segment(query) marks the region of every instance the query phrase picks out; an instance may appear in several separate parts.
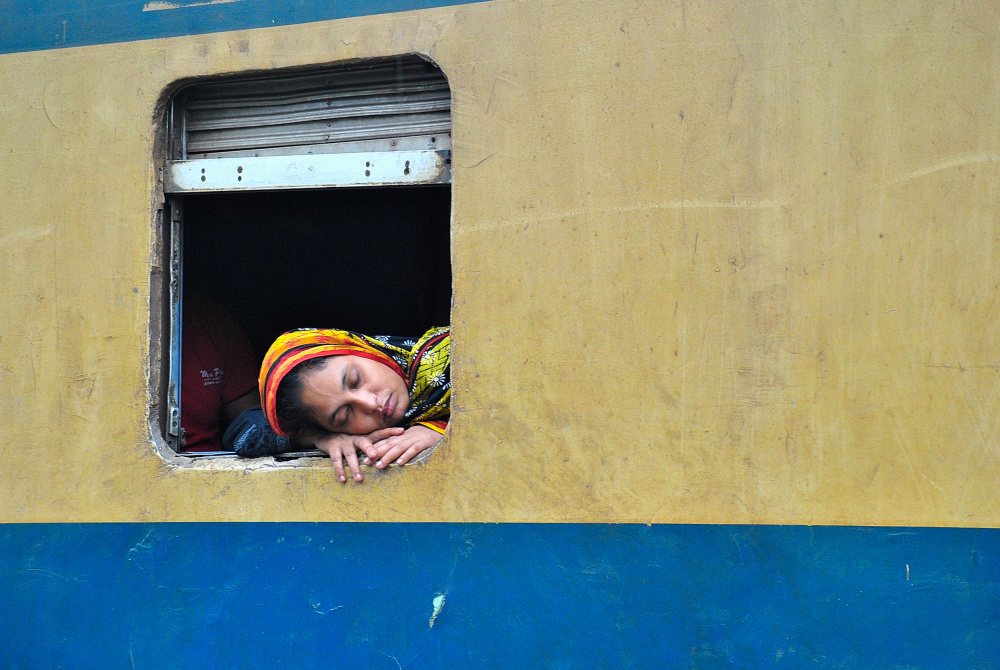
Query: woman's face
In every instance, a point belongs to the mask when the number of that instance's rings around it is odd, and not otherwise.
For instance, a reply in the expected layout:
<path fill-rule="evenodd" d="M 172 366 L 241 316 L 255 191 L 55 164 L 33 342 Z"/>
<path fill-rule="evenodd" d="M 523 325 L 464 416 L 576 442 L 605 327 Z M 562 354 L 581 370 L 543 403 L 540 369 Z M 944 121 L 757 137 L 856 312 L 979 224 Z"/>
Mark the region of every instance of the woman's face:
<path fill-rule="evenodd" d="M 349 355 L 327 356 L 325 365 L 306 372 L 303 378 L 302 402 L 313 414 L 320 426 L 331 432 L 353 434 L 366 434 L 382 428 L 398 426 L 410 406 L 406 385 L 402 378 L 386 365 L 364 357 Z"/>

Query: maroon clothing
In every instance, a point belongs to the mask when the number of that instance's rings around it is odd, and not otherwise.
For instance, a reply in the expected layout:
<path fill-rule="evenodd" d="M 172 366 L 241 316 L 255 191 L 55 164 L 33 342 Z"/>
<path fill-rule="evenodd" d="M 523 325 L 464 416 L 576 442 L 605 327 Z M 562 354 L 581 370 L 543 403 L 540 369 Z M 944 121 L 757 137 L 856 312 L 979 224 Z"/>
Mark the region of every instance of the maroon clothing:
<path fill-rule="evenodd" d="M 181 418 L 186 437 L 186 451 L 221 451 L 220 414 L 222 406 L 257 388 L 257 368 L 250 343 L 237 322 L 220 304 L 204 295 L 185 295 L 182 322 L 182 355 Z"/>

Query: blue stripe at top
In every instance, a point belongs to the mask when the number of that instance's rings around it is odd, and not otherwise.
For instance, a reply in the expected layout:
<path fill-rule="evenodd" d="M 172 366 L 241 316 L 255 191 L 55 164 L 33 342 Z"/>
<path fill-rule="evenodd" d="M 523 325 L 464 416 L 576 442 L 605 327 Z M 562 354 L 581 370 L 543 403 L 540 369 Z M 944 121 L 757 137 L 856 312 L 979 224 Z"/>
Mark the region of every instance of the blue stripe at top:
<path fill-rule="evenodd" d="M 9 0 L 0 4 L 0 54 L 140 40 L 294 24 L 479 2 L 484 0 L 336 0 L 319 1 L 295 0 Z"/>

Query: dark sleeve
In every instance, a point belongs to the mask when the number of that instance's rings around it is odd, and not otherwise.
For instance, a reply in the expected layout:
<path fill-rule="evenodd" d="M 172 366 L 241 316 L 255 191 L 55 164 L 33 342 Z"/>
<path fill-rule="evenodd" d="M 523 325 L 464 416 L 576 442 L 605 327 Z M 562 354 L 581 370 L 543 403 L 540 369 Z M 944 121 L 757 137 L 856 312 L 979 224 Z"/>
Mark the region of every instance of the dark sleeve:
<path fill-rule="evenodd" d="M 240 456 L 250 458 L 276 454 L 288 451 L 290 447 L 289 438 L 277 435 L 271 428 L 266 419 L 262 409 L 258 406 L 243 411 L 227 429 L 222 440 L 223 447 L 233 451 Z"/>

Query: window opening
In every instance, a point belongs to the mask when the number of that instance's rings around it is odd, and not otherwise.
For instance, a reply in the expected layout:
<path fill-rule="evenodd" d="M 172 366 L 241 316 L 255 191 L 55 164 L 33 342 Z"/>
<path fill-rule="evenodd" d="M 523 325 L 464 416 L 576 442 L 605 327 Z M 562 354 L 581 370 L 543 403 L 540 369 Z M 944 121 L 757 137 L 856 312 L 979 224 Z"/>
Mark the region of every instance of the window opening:
<path fill-rule="evenodd" d="M 281 333 L 296 327 L 339 327 L 371 334 L 417 335 L 450 321 L 451 292 L 450 241 L 451 175 L 450 92 L 445 77 L 435 65 L 414 55 L 311 70 L 201 82 L 183 88 L 170 100 L 163 184 L 167 202 L 164 229 L 169 266 L 169 358 L 163 435 L 173 450 L 193 456 L 184 445 L 183 368 L 184 296 L 206 296 L 229 312 L 247 335 L 258 365 L 269 344 Z"/>

